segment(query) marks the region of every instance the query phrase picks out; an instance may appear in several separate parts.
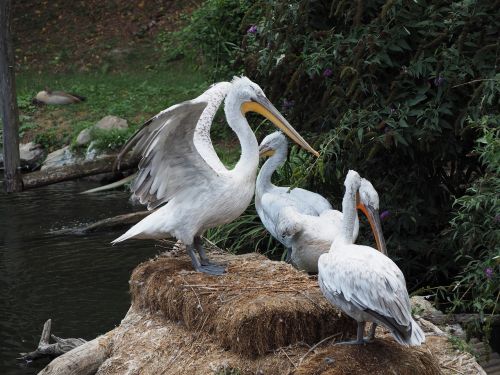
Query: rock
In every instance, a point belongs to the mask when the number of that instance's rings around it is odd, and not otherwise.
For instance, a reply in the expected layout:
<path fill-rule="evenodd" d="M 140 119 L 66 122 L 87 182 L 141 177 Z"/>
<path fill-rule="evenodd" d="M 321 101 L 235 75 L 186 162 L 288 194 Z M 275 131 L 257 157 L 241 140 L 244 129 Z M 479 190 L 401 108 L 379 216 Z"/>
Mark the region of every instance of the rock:
<path fill-rule="evenodd" d="M 25 144 L 20 144 L 19 148 L 21 165 L 22 167 L 26 167 L 30 169 L 36 169 L 41 163 L 45 155 L 45 152 L 42 146 L 33 142 L 30 142 Z"/>
<path fill-rule="evenodd" d="M 122 129 L 127 129 L 128 125 L 127 120 L 121 118 L 116 116 L 109 115 L 104 117 L 95 124 L 94 127 L 95 128 L 103 130 Z"/>
<path fill-rule="evenodd" d="M 82 146 L 89 144 L 91 140 L 91 133 L 92 129 L 90 128 L 86 128 L 81 131 L 77 137 L 76 142 L 77 145 Z"/>
<path fill-rule="evenodd" d="M 61 149 L 55 151 L 49 154 L 43 163 L 41 170 L 44 170 L 48 168 L 57 167 L 78 163 L 82 161 L 82 158 L 78 156 L 73 154 L 69 146 L 66 146 Z"/>
<path fill-rule="evenodd" d="M 37 168 L 41 163 L 45 155 L 45 152 L 42 146 L 33 142 L 28 143 L 19 145 L 20 157 L 20 163 L 22 168 L 26 168 L 32 170 Z M 0 167 L 3 167 L 3 150 L 0 149 Z"/>
<path fill-rule="evenodd" d="M 95 142 L 93 140 L 89 145 L 86 151 L 85 156 L 85 160 L 87 160 L 88 161 L 97 159 L 100 156 L 104 156 L 104 154 L 100 155 L 99 155 L 98 151 L 95 146 Z"/>

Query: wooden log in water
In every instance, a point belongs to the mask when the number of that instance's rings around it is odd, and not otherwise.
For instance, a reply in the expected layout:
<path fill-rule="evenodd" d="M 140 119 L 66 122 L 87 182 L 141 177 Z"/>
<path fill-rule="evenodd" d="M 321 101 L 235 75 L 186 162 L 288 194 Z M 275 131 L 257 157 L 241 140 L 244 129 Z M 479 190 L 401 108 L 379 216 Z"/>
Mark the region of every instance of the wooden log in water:
<path fill-rule="evenodd" d="M 116 155 L 103 157 L 92 161 L 87 161 L 83 163 L 52 168 L 48 168 L 44 170 L 38 171 L 23 175 L 23 185 L 24 189 L 29 189 L 84 177 L 115 171 L 114 164 L 116 159 Z M 121 171 L 134 168 L 137 166 L 137 159 L 130 158 L 126 158 L 121 161 L 120 169 Z"/>
<path fill-rule="evenodd" d="M 110 333 L 106 334 L 77 347 L 61 356 L 55 359 L 38 374 L 41 375 L 45 375 L 49 374 L 54 375 L 67 375 L 71 374 L 86 375 L 94 374 L 102 364 L 109 357 L 109 348 L 110 344 L 109 335 L 112 331 Z"/>
<path fill-rule="evenodd" d="M 30 361 L 45 357 L 57 357 L 77 347 L 86 343 L 86 340 L 79 338 L 72 338 L 64 339 L 50 334 L 51 328 L 51 319 L 48 319 L 44 325 L 38 346 L 36 350 L 28 353 L 21 353 L 21 357 L 16 359 L 23 361 Z M 57 343 L 50 344 L 49 340 L 51 336 Z"/>
<path fill-rule="evenodd" d="M 114 217 L 104 219 L 88 225 L 81 227 L 71 228 L 67 228 L 55 231 L 51 231 L 50 234 L 62 235 L 63 234 L 81 234 L 105 231 L 114 230 L 135 224 L 153 212 L 146 210 L 132 213 L 119 215 Z"/>

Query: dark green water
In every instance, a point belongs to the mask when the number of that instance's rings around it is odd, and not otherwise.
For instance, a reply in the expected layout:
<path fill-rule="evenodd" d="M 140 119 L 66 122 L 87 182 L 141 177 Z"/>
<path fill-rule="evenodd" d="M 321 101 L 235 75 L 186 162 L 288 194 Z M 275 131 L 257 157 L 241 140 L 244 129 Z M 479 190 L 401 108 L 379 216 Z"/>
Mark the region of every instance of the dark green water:
<path fill-rule="evenodd" d="M 108 217 L 142 208 L 132 206 L 128 200 L 129 194 L 123 191 L 82 195 L 76 194 L 96 185 L 80 182 L 70 182 L 10 195 L 0 193 L 0 374 L 35 374 L 44 367 L 44 362 L 36 362 L 28 366 L 21 365 L 15 360 L 19 352 L 27 352 L 36 349 L 43 324 L 47 318 L 52 318 L 52 333 L 61 337 L 80 337 L 89 340 L 119 324 L 129 307 L 128 280 L 132 269 L 139 263 L 151 257 L 160 251 L 151 241 L 134 241 L 111 247 L 110 241 L 122 232 L 96 234 L 83 236 L 51 235 L 50 231 L 93 222 Z"/>

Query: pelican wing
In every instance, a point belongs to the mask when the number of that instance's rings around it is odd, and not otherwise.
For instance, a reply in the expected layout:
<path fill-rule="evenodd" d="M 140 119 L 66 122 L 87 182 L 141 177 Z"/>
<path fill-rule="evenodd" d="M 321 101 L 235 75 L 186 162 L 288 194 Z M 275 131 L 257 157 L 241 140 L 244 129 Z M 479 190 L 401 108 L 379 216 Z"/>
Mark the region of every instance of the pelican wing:
<path fill-rule="evenodd" d="M 291 247 L 291 239 L 300 229 L 300 215 L 294 207 L 294 200 L 287 194 L 281 194 L 265 193 L 261 198 L 258 212 L 262 222 L 268 231 L 280 242 L 287 247 Z"/>
<path fill-rule="evenodd" d="M 348 302 L 358 309 L 391 326 L 405 336 L 411 333 L 411 310 L 410 303 L 403 274 L 393 261 L 376 250 L 369 247 L 356 245 L 341 245 L 346 247 L 336 253 L 337 249 L 321 256 L 319 262 L 320 286 L 326 297 L 331 301 L 338 299 Z M 348 253 L 348 256 L 341 256 Z"/>
<path fill-rule="evenodd" d="M 211 123 L 216 112 L 227 92 L 229 83 L 224 82 L 213 86 L 198 98 L 175 105 L 161 112 L 146 122 L 131 138 L 123 148 L 118 157 L 118 163 L 127 152 L 133 147 L 133 155 L 140 155 L 141 159 L 137 176 L 132 185 L 132 193 L 144 204 L 148 204 L 148 209 L 153 209 L 173 198 L 175 194 L 184 188 L 196 184 L 204 183 L 227 170 L 217 157 L 209 136 Z"/>
<path fill-rule="evenodd" d="M 332 207 L 328 200 L 319 194 L 303 189 L 299 188 L 295 188 L 291 190 L 290 189 L 289 194 L 297 200 L 295 201 L 302 202 L 306 205 L 308 210 L 314 210 L 314 215 L 319 215 L 323 212 L 327 210 L 332 210 Z M 301 210 L 300 212 L 308 214 L 312 214 Z"/>

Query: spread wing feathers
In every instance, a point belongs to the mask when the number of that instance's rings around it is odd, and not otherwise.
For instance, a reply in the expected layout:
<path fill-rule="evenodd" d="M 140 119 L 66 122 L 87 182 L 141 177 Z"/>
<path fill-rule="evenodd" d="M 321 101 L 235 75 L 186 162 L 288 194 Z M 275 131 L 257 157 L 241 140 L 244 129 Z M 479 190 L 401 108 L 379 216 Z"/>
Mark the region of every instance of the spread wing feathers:
<path fill-rule="evenodd" d="M 132 185 L 131 190 L 141 203 L 148 204 L 148 209 L 153 209 L 173 198 L 183 187 L 188 187 L 201 182 L 206 183 L 210 179 L 227 170 L 219 160 L 209 138 L 210 126 L 217 109 L 227 93 L 229 83 L 224 82 L 213 86 L 198 98 L 175 105 L 161 112 L 146 122 L 130 139 L 122 149 L 117 159 L 118 166 L 124 155 L 133 147 L 133 155 L 141 155 L 138 174 Z M 201 137 L 195 145 L 195 132 L 204 135 L 208 134 L 208 137 Z"/>
<path fill-rule="evenodd" d="M 333 296 L 344 298 L 348 302 L 358 309 L 367 313 L 382 321 L 387 323 L 401 333 L 411 334 L 412 319 L 410 303 L 403 274 L 393 261 L 376 250 L 369 247 L 356 245 L 346 245 L 339 253 L 335 254 L 336 249 L 328 254 L 319 262 L 322 286 L 326 292 L 326 296 L 329 300 Z M 323 261 L 329 259 L 328 264 Z M 346 253 L 349 256 L 341 256 Z"/>

